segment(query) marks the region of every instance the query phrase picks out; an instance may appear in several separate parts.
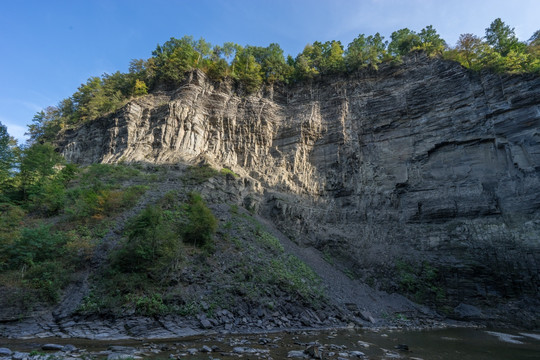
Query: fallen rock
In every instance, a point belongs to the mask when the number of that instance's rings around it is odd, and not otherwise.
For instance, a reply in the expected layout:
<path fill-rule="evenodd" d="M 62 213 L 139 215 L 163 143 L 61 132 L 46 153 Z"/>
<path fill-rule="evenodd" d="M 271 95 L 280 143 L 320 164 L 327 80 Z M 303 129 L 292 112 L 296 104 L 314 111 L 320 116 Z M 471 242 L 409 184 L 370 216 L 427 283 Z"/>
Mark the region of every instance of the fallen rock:
<path fill-rule="evenodd" d="M 50 351 L 62 351 L 64 347 L 63 345 L 55 344 L 45 344 L 41 346 L 42 351 L 43 350 Z"/>
<path fill-rule="evenodd" d="M 0 348 L 0 357 L 11 356 L 13 353 L 10 349 L 6 348 Z"/>
<path fill-rule="evenodd" d="M 291 350 L 293 351 L 289 351 L 287 357 L 290 358 L 305 358 L 307 357 L 304 351 L 300 350 Z"/>

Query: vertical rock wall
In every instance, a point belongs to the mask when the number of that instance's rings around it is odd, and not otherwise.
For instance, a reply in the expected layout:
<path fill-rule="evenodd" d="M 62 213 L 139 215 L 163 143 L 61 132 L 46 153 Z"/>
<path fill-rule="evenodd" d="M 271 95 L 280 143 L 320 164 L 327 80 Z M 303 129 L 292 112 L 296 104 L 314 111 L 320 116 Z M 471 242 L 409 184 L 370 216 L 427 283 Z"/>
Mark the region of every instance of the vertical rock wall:
<path fill-rule="evenodd" d="M 399 287 L 394 266 L 397 260 L 415 263 L 428 262 L 437 266 L 440 281 L 447 289 L 447 303 L 491 304 L 501 297 L 538 296 L 540 255 L 540 77 L 531 75 L 502 75 L 490 73 L 472 73 L 455 63 L 413 54 L 400 65 L 384 65 L 377 71 L 371 70 L 266 90 L 254 96 L 240 96 L 231 83 L 212 84 L 201 72 L 195 72 L 177 91 L 156 93 L 134 100 L 115 114 L 93 121 L 62 135 L 59 144 L 62 154 L 70 161 L 81 163 L 131 161 L 166 163 L 204 159 L 219 167 L 227 167 L 259 183 L 264 190 L 261 212 L 270 217 L 299 241 L 338 255 L 365 278 L 383 279 L 380 286 Z"/>

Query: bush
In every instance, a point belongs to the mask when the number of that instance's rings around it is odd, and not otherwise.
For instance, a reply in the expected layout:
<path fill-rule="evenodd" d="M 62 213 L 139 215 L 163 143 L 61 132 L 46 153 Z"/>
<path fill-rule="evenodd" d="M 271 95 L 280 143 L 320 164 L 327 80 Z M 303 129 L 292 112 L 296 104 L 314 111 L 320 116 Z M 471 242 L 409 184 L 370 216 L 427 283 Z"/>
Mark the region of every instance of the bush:
<path fill-rule="evenodd" d="M 8 263 L 8 268 L 15 269 L 25 265 L 29 266 L 46 261 L 59 258 L 63 255 L 64 251 L 63 245 L 65 244 L 67 239 L 64 233 L 58 232 L 51 232 L 50 226 L 42 225 L 36 228 L 23 228 L 20 238 L 13 242 L 9 248 L 3 250 L 9 254 Z"/>
<path fill-rule="evenodd" d="M 200 194 L 193 192 L 189 194 L 189 201 L 187 210 L 188 222 L 183 228 L 183 238 L 185 242 L 201 247 L 212 247 L 213 236 L 217 229 L 217 220 L 210 209 L 206 205 Z"/>
<path fill-rule="evenodd" d="M 199 184 L 204 182 L 211 178 L 216 176 L 220 174 L 219 172 L 208 165 L 203 165 L 199 166 L 192 166 L 188 167 L 187 171 L 183 178 L 184 182 L 188 184 Z"/>
<path fill-rule="evenodd" d="M 58 261 L 52 260 L 35 265 L 29 268 L 24 277 L 24 281 L 32 287 L 38 290 L 41 297 L 45 300 L 51 303 L 54 303 L 58 301 L 60 296 L 60 290 L 68 284 L 70 271 L 65 265 Z"/>
<path fill-rule="evenodd" d="M 117 269 L 125 273 L 155 271 L 162 272 L 175 265 L 181 260 L 181 243 L 178 235 L 174 230 L 173 222 L 166 218 L 162 209 L 156 206 L 148 206 L 128 224 L 125 234 L 128 235 L 122 247 L 114 256 L 114 264 Z"/>

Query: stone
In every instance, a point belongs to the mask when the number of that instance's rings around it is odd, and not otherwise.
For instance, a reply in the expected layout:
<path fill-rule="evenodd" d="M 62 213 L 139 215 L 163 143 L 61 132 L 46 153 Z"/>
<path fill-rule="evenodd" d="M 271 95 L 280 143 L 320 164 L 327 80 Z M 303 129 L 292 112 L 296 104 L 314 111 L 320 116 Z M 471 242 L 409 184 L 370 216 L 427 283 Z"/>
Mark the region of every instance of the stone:
<path fill-rule="evenodd" d="M 368 321 L 373 324 L 377 322 L 376 321 L 373 317 L 371 313 L 368 311 L 367 311 L 364 310 L 359 312 L 360 316 L 361 319 L 367 321 Z"/>
<path fill-rule="evenodd" d="M 402 351 L 409 351 L 409 346 L 406 344 L 399 344 L 395 346 L 395 349 Z"/>
<path fill-rule="evenodd" d="M 69 344 L 66 344 L 68 345 L 63 346 L 62 351 L 65 352 L 74 352 L 78 350 L 78 348 L 73 345 Z"/>
<path fill-rule="evenodd" d="M 112 353 L 107 356 L 107 360 L 124 360 L 133 359 L 134 357 L 134 355 L 130 353 L 119 353 L 113 352 L 115 353 Z"/>
<path fill-rule="evenodd" d="M 11 356 L 13 352 L 8 348 L 0 348 L 0 357 L 6 357 Z"/>
<path fill-rule="evenodd" d="M 29 355 L 29 353 L 23 352 L 14 352 L 11 356 L 12 360 L 23 360 L 28 359 Z"/>
<path fill-rule="evenodd" d="M 204 318 L 200 320 L 200 324 L 201 328 L 205 329 L 209 329 L 213 327 L 212 323 L 209 320 L 209 319 Z"/>
<path fill-rule="evenodd" d="M 366 356 L 365 353 L 364 353 L 360 351 L 351 351 L 349 352 L 350 356 L 351 356 L 359 358 L 362 358 Z"/>
<path fill-rule="evenodd" d="M 212 348 L 208 347 L 210 346 L 205 345 L 204 344 L 200 350 L 200 352 L 207 353 L 209 353 L 213 351 Z"/>
<path fill-rule="evenodd" d="M 459 318 L 471 320 L 476 319 L 480 319 L 484 317 L 484 316 L 481 310 L 475 306 L 463 303 L 460 303 L 459 305 L 455 307 L 453 311 L 455 315 Z"/>
<path fill-rule="evenodd" d="M 289 350 L 287 357 L 290 358 L 305 358 L 307 357 L 303 350 L 292 350 L 290 352 Z"/>
<path fill-rule="evenodd" d="M 50 351 L 62 351 L 64 347 L 64 345 L 54 344 L 45 344 L 41 346 L 42 351 L 43 350 Z"/>
<path fill-rule="evenodd" d="M 304 352 L 310 357 L 314 359 L 322 359 L 322 355 L 317 345 L 309 345 Z"/>

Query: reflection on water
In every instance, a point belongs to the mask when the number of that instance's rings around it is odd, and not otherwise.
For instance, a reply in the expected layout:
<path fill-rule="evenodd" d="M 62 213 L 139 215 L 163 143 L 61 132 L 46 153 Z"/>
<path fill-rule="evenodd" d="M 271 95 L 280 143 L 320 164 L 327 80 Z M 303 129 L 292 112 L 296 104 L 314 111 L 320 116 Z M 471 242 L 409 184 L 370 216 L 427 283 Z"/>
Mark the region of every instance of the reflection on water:
<path fill-rule="evenodd" d="M 440 330 L 418 331 L 380 330 L 305 331 L 244 335 L 211 335 L 177 339 L 154 340 L 98 341 L 75 339 L 46 339 L 12 340 L 0 339 L 0 347 L 8 347 L 14 350 L 29 352 L 40 348 L 43 343 L 71 344 L 81 349 L 87 349 L 85 356 L 104 358 L 108 355 L 106 351 L 111 345 L 135 346 L 141 355 L 149 358 L 222 359 L 234 358 L 255 359 L 286 359 L 288 355 L 301 353 L 311 344 L 318 348 L 323 359 L 351 358 L 360 358 L 362 352 L 368 359 L 425 359 L 458 360 L 540 359 L 540 334 L 535 332 L 522 332 L 494 329 L 452 328 Z M 188 350 L 201 349 L 205 346 L 214 349 L 213 353 L 198 352 L 189 354 Z M 246 350 L 246 353 L 239 353 L 238 348 Z M 259 352 L 249 352 L 257 349 Z"/>

